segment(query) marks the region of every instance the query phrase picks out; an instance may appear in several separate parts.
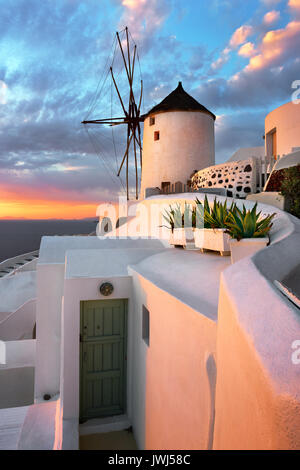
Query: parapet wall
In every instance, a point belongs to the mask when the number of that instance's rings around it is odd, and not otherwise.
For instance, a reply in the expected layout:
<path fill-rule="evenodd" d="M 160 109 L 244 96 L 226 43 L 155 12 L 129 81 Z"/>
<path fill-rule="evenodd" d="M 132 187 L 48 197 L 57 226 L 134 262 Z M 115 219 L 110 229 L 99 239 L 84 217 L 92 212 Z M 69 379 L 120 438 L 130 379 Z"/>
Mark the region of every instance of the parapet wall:
<path fill-rule="evenodd" d="M 257 253 L 251 258 L 246 258 L 235 264 L 223 272 L 221 277 L 218 316 L 216 413 L 214 440 L 214 449 L 265 449 L 269 450 L 284 449 L 300 449 L 300 320 L 299 309 L 279 292 L 274 284 L 274 280 L 283 281 L 300 263 L 300 220 L 278 210 L 271 238 L 271 245 Z"/>
<path fill-rule="evenodd" d="M 257 176 L 256 161 L 255 157 L 250 159 L 233 162 L 229 162 L 224 164 L 209 167 L 194 174 L 192 178 L 192 189 L 196 190 L 207 187 L 216 188 L 223 188 L 227 189 L 227 195 L 236 198 L 245 198 L 248 194 L 256 192 Z"/>

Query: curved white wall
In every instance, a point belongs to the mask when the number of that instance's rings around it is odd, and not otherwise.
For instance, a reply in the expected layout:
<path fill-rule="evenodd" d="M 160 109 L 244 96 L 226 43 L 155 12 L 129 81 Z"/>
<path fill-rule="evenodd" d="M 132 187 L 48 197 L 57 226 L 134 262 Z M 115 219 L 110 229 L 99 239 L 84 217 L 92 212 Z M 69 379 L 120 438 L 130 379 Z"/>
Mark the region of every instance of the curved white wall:
<path fill-rule="evenodd" d="M 268 137 L 268 133 L 276 129 L 277 151 L 277 155 L 281 156 L 292 152 L 294 148 L 300 147 L 300 104 L 294 104 L 292 101 L 279 107 L 268 114 L 265 119 L 266 151 L 266 155 L 271 155 L 271 143 L 270 134 Z"/>
<path fill-rule="evenodd" d="M 299 409 L 300 363 L 293 361 L 294 343 L 300 341 L 300 322 L 299 311 L 274 285 L 273 280 L 284 280 L 300 262 L 300 221 L 278 210 L 271 236 L 271 245 L 249 258 L 245 258 L 223 272 L 221 278 L 218 315 L 217 364 L 218 370 L 216 396 L 216 414 L 214 444 L 214 450 L 240 449 L 287 450 L 295 450 L 300 448 L 300 420 Z"/>
<path fill-rule="evenodd" d="M 256 192 L 257 177 L 256 158 L 250 158 L 246 160 L 235 161 L 213 166 L 200 171 L 195 174 L 192 179 L 192 187 L 195 191 L 201 188 L 205 188 L 209 187 L 214 188 L 226 188 L 228 196 L 237 198 L 246 197 L 248 194 Z"/>
<path fill-rule="evenodd" d="M 210 114 L 201 112 L 177 111 L 153 114 L 151 117 L 155 117 L 155 124 L 150 126 L 150 117 L 146 117 L 144 124 L 143 147 L 143 162 L 141 188 L 141 198 L 144 199 L 145 189 L 149 187 L 161 187 L 161 182 L 168 182 L 175 183 L 179 181 L 185 184 L 195 170 L 199 170 L 215 164 L 214 119 Z M 159 140 L 154 141 L 154 132 L 159 131 L 160 135 Z"/>

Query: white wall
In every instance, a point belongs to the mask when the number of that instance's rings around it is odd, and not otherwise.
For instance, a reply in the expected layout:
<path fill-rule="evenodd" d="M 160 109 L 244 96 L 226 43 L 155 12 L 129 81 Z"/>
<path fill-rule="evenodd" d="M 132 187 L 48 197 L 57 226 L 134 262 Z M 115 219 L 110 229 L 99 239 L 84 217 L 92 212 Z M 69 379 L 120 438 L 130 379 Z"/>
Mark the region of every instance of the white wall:
<path fill-rule="evenodd" d="M 36 348 L 36 365 L 35 388 L 35 398 L 40 399 L 45 394 L 56 395 L 59 391 L 60 361 L 61 323 L 61 308 L 64 280 L 64 264 L 51 264 L 47 265 L 37 264 L 37 299 L 36 322 L 36 335 L 37 339 Z"/>
<path fill-rule="evenodd" d="M 23 406 L 28 405 L 33 403 L 34 395 L 34 376 L 35 354 L 35 340 L 22 340 L 20 341 L 7 341 L 2 343 L 0 362 L 0 408 L 6 408 Z"/>
<path fill-rule="evenodd" d="M 210 449 L 212 445 L 214 420 L 214 401 L 216 372 L 214 359 L 217 327 L 216 322 L 207 317 L 153 283 L 139 273 L 139 266 L 129 269 L 133 278 L 134 296 L 133 363 L 133 399 L 132 420 L 135 437 L 139 449 L 157 450 L 168 449 Z M 142 338 L 142 304 L 150 311 L 150 341 L 148 347 Z M 199 301 L 199 310 L 203 307 Z"/>
<path fill-rule="evenodd" d="M 225 188 L 232 197 L 245 197 L 247 194 L 256 192 L 257 186 L 257 177 L 256 158 L 249 158 L 248 160 L 244 159 L 244 160 L 229 162 L 222 164 L 209 167 L 196 173 L 192 179 L 192 188 L 195 190 L 202 188 Z"/>
<path fill-rule="evenodd" d="M 33 403 L 34 399 L 34 367 L 30 365 L 26 366 L 22 365 L 21 366 L 9 365 L 8 366 L 0 365 L 0 408 L 8 408 L 28 405 Z"/>
<path fill-rule="evenodd" d="M 222 274 L 218 316 L 217 359 L 218 371 L 216 397 L 216 419 L 214 443 L 214 449 L 266 449 L 270 450 L 289 449 L 300 449 L 300 400 L 299 396 L 300 384 L 300 364 L 293 362 L 292 356 L 295 351 L 292 344 L 300 339 L 300 321 L 299 310 L 274 286 L 274 280 L 284 280 L 300 262 L 300 220 L 278 210 L 271 234 L 271 245 L 260 251 L 250 258 L 246 258 L 233 265 Z"/>
<path fill-rule="evenodd" d="M 173 111 L 155 114 L 155 125 L 149 126 L 150 118 L 146 118 L 144 123 L 143 146 L 143 160 L 141 189 L 140 198 L 144 198 L 145 189 L 149 187 L 161 187 L 161 182 L 168 182 L 175 183 L 179 181 L 185 184 L 195 170 L 199 170 L 215 164 L 214 120 L 210 114 L 201 112 Z M 154 141 L 154 131 L 160 131 L 160 140 Z"/>
<path fill-rule="evenodd" d="M 36 299 L 31 299 L 26 302 L 13 312 L 7 315 L 5 319 L 0 322 L 0 339 L 5 341 L 9 341 L 25 339 L 31 339 L 33 336 L 33 331 L 36 320 Z"/>
<path fill-rule="evenodd" d="M 29 340 L 9 341 L 4 342 L 5 352 L 4 350 L 5 356 L 5 364 L 9 366 L 16 365 L 27 365 L 35 366 L 35 360 L 36 340 L 32 339 L 27 339 Z"/>
<path fill-rule="evenodd" d="M 130 342 L 132 363 L 132 402 L 134 405 L 132 408 L 131 418 L 134 432 L 134 436 L 139 450 L 145 449 L 145 441 L 146 429 L 145 431 L 146 417 L 145 415 L 146 411 L 146 378 L 147 374 L 146 365 L 146 361 L 148 346 L 142 338 L 142 305 L 147 306 L 147 295 L 141 289 L 137 278 L 130 268 L 129 272 L 132 277 L 133 274 L 132 304 L 131 315 L 128 323 L 131 333 L 132 341 Z"/>

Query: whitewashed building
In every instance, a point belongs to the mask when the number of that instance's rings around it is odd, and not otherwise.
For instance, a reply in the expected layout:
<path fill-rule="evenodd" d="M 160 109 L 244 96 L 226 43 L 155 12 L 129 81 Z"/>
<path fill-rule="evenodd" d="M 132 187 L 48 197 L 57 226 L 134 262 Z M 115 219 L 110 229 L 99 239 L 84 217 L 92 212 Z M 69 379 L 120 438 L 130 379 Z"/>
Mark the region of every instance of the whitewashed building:
<path fill-rule="evenodd" d="M 143 162 L 140 194 L 142 199 L 146 196 L 146 189 L 157 188 L 163 191 L 178 182 L 186 183 L 194 172 L 215 164 L 215 148 L 214 125 L 216 116 L 187 93 L 186 93 L 180 81 L 178 87 L 161 102 L 149 111 L 145 117 L 143 141 Z"/>
<path fill-rule="evenodd" d="M 298 306 L 277 287 L 276 281 L 283 282 L 299 295 L 300 221 L 282 210 L 261 203 L 257 207 L 265 214 L 276 212 L 268 247 L 234 264 L 216 253 L 173 248 L 169 243 L 170 231 L 164 227 L 163 212 L 170 204 L 194 204 L 196 198 L 205 199 L 202 193 L 181 193 L 148 197 L 131 206 L 127 222 L 103 236 L 43 237 L 36 265 L 24 263 L 0 278 L 0 288 L 20 296 L 12 303 L 2 307 L 0 326 L 0 447 L 15 449 L 79 449 L 79 436 L 132 427 L 138 449 L 300 449 L 300 318 Z M 180 174 L 175 173 L 175 166 L 158 180 L 149 168 L 149 180 L 143 182 L 144 188 L 160 185 L 162 181 L 186 177 L 195 163 L 195 155 L 180 161 Z M 195 126 L 208 125 L 207 166 L 213 162 L 213 116 L 208 112 L 191 113 Z M 168 113 L 160 112 L 153 126 L 167 139 L 164 121 Z M 146 153 L 153 144 L 150 122 L 145 121 Z M 174 113 L 174 124 L 180 132 L 178 116 L 183 116 L 183 123 L 190 118 L 183 111 Z M 254 207 L 254 201 L 236 201 L 239 206 Z M 215 196 L 209 194 L 208 199 L 211 205 Z M 185 175 L 183 162 L 189 167 Z M 185 151 L 189 143 L 183 141 Z"/>

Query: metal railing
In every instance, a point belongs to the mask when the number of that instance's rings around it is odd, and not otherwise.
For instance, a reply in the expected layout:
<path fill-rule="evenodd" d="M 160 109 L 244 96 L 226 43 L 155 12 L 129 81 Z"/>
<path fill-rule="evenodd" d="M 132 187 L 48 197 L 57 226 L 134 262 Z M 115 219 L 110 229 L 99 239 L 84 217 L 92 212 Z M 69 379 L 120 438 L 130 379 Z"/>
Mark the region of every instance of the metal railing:
<path fill-rule="evenodd" d="M 262 158 L 257 158 L 257 172 L 258 176 L 257 185 L 257 192 L 261 192 L 263 191 L 267 181 L 269 178 L 274 166 L 276 162 L 282 157 L 278 155 L 279 156 L 266 156 Z"/>

